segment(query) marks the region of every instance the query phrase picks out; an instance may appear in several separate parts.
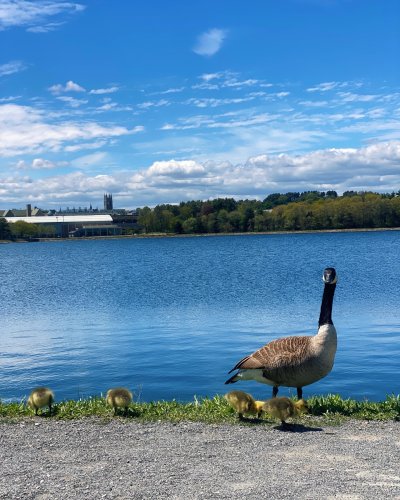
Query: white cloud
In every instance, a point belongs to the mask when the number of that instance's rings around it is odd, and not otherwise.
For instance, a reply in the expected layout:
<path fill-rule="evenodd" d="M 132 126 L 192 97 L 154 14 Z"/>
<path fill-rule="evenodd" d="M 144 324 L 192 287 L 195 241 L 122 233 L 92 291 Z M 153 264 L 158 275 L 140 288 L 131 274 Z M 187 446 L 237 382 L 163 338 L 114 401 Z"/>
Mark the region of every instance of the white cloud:
<path fill-rule="evenodd" d="M 326 82 L 318 84 L 313 87 L 306 88 L 308 92 L 325 92 L 336 89 L 340 89 L 352 87 L 353 88 L 358 88 L 363 87 L 363 83 L 359 81 L 346 81 L 338 82 L 332 81 L 334 82 Z"/>
<path fill-rule="evenodd" d="M 104 164 L 108 156 L 107 152 L 101 151 L 86 155 L 71 161 L 71 165 L 74 167 L 82 168 L 94 166 L 95 165 Z"/>
<path fill-rule="evenodd" d="M 6 97 L 0 98 L 0 103 L 11 102 L 17 100 L 21 98 L 21 96 L 8 96 L 10 97 Z"/>
<path fill-rule="evenodd" d="M 5 204 L 29 199 L 44 207 L 75 201 L 78 205 L 88 198 L 100 200 L 104 191 L 111 191 L 117 200 L 119 196 L 134 201 L 135 206 L 152 205 L 165 202 L 175 203 L 184 200 L 232 196 L 240 198 L 253 197 L 262 198 L 272 192 L 279 192 L 334 189 L 341 193 L 347 190 L 370 190 L 380 192 L 390 192 L 400 184 L 400 140 L 389 143 L 380 143 L 361 148 L 325 149 L 299 155 L 278 154 L 253 156 L 246 162 L 235 164 L 225 161 L 172 160 L 155 162 L 147 168 L 131 173 L 117 171 L 106 175 L 91 175 L 86 172 L 79 172 L 40 179 L 14 175 L 0 179 L 0 191 Z M 83 166 L 109 161 L 101 152 L 79 158 Z M 128 203 L 121 206 L 133 206 Z"/>
<path fill-rule="evenodd" d="M 53 169 L 57 167 L 57 163 L 41 158 L 35 158 L 29 163 L 28 164 L 25 160 L 21 160 L 17 162 L 16 168 L 22 170 L 46 170 Z"/>
<path fill-rule="evenodd" d="M 65 23 L 63 22 L 52 22 L 50 23 L 46 23 L 45 25 L 29 27 L 26 31 L 32 33 L 47 33 L 53 31 L 54 31 Z"/>
<path fill-rule="evenodd" d="M 264 124 L 273 120 L 276 117 L 267 113 L 257 114 L 235 113 L 226 113 L 224 114 L 211 116 L 205 115 L 198 115 L 179 120 L 177 124 L 168 123 L 162 126 L 160 130 L 185 130 L 203 128 L 226 128 L 245 127 Z"/>
<path fill-rule="evenodd" d="M 13 104 L 0 105 L 0 156 L 7 157 L 30 153 L 34 154 L 46 151 L 61 151 L 67 146 L 83 142 L 114 138 L 142 131 L 143 127 L 139 126 L 131 130 L 120 126 L 104 126 L 95 122 L 66 122 L 56 123 L 46 120 L 45 113 L 30 107 Z"/>
<path fill-rule="evenodd" d="M 56 95 L 59 94 L 66 92 L 85 92 L 85 89 L 78 84 L 70 80 L 71 81 L 67 81 L 65 85 L 60 84 L 56 84 L 50 87 L 49 88 L 48 90 L 52 93 Z"/>
<path fill-rule="evenodd" d="M 157 101 L 149 101 L 138 104 L 137 107 L 140 109 L 144 109 L 155 108 L 164 106 L 168 106 L 171 104 L 170 101 L 169 101 L 165 99 L 161 99 Z"/>
<path fill-rule="evenodd" d="M 160 94 L 164 94 L 179 93 L 184 91 L 185 89 L 185 87 L 180 87 L 176 88 L 171 88 L 164 91 L 160 92 Z"/>
<path fill-rule="evenodd" d="M 44 32 L 54 28 L 61 23 L 53 22 L 48 23 L 48 19 L 55 16 L 73 14 L 84 10 L 85 6 L 78 3 L 49 0 L 38 0 L 34 1 L 26 0 L 2 0 L 0 4 L 0 30 L 18 26 L 27 27 L 30 32 Z"/>
<path fill-rule="evenodd" d="M 254 197 L 262 197 L 271 192 L 276 192 L 334 189 L 340 192 L 353 189 L 358 190 L 368 188 L 375 191 L 388 192 L 392 191 L 394 186 L 400 183 L 399 163 L 400 159 L 400 142 L 374 144 L 364 148 L 330 149 L 317 151 L 300 155 L 261 155 L 252 157 L 245 163 L 234 164 L 224 161 L 203 162 L 184 160 L 180 161 L 174 160 L 153 163 L 149 168 L 132 175 L 128 187 L 137 201 L 153 199 L 153 204 L 164 202 L 176 202 L 188 199 L 206 199 L 219 196 Z"/>
<path fill-rule="evenodd" d="M 119 87 L 115 86 L 111 86 L 113 87 L 94 89 L 90 90 L 89 94 L 100 95 L 108 94 L 117 92 L 119 89 Z"/>
<path fill-rule="evenodd" d="M 204 166 L 192 160 L 185 160 L 179 161 L 171 160 L 169 161 L 160 161 L 154 162 L 151 166 L 147 171 L 147 176 L 167 176 L 175 178 L 198 177 L 205 174 L 205 170 Z"/>
<path fill-rule="evenodd" d="M 122 106 L 115 102 L 109 101 L 105 101 L 104 104 L 95 108 L 95 112 L 98 113 L 106 112 L 110 111 L 117 112 L 131 111 L 134 109 L 130 106 Z"/>
<path fill-rule="evenodd" d="M 197 42 L 193 50 L 193 51 L 199 55 L 206 56 L 211 56 L 215 54 L 220 50 L 225 39 L 227 35 L 227 31 L 220 29 L 210 29 L 210 30 L 202 34 L 198 37 Z"/>
<path fill-rule="evenodd" d="M 207 82 L 209 82 L 209 81 L 222 78 L 224 75 L 223 71 L 218 73 L 209 73 L 203 74 L 199 77 L 203 80 Z"/>
<path fill-rule="evenodd" d="M 65 146 L 64 149 L 65 152 L 75 152 L 83 150 L 99 149 L 107 145 L 107 141 L 105 140 L 101 140 L 97 141 L 94 141 L 89 143 L 85 143 L 83 142 L 78 144 L 70 145 Z"/>
<path fill-rule="evenodd" d="M 263 88 L 274 86 L 271 84 L 258 79 L 248 78 L 243 80 L 239 78 L 237 73 L 230 71 L 221 71 L 214 73 L 206 73 L 199 76 L 201 82 L 192 86 L 192 89 L 196 90 L 216 90 L 224 88 L 239 90 L 257 86 Z"/>
<path fill-rule="evenodd" d="M 340 98 L 341 98 L 343 102 L 369 102 L 374 101 L 379 99 L 380 97 L 379 95 L 363 94 L 357 94 L 349 92 L 339 92 L 338 94 Z"/>
<path fill-rule="evenodd" d="M 57 99 L 70 105 L 71 107 L 76 108 L 88 103 L 88 101 L 83 99 L 77 99 L 70 96 L 58 96 Z"/>
<path fill-rule="evenodd" d="M 331 90 L 339 86 L 338 82 L 326 82 L 314 86 L 314 87 L 307 88 L 307 91 L 310 92 L 325 92 Z"/>
<path fill-rule="evenodd" d="M 26 65 L 23 62 L 19 61 L 10 61 L 10 62 L 0 65 L 0 77 L 9 75 L 17 73 L 22 71 L 26 69 Z"/>
<path fill-rule="evenodd" d="M 230 104 L 238 104 L 250 101 L 256 97 L 250 96 L 249 97 L 237 98 L 227 98 L 223 99 L 211 98 L 191 98 L 186 101 L 185 104 L 194 105 L 200 108 L 212 107 L 216 107 L 225 105 Z"/>
<path fill-rule="evenodd" d="M 329 103 L 328 101 L 312 101 L 306 100 L 304 101 L 299 101 L 299 104 L 304 106 L 307 107 L 313 107 L 311 108 L 320 107 L 324 108 L 328 107 Z"/>

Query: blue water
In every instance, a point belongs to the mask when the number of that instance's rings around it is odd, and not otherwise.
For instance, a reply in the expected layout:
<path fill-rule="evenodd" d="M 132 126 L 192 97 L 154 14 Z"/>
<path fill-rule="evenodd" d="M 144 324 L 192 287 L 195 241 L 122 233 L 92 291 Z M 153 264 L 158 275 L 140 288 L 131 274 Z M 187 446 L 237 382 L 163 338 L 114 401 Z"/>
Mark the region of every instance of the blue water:
<path fill-rule="evenodd" d="M 400 231 L 374 232 L 232 236 L 56 242 L 0 245 L 0 398 L 5 401 L 23 398 L 36 385 L 47 385 L 54 389 L 58 400 L 104 394 L 107 388 L 118 385 L 131 387 L 140 401 L 160 399 L 190 401 L 195 396 L 212 396 L 237 387 L 261 398 L 269 397 L 272 388 L 253 382 L 224 386 L 228 372 L 237 361 L 272 339 L 283 336 L 316 334 L 323 285 L 321 277 L 324 266 L 336 266 L 339 278 L 332 315 L 340 338 L 335 364 L 330 376 L 304 389 L 305 395 L 338 393 L 345 397 L 383 400 L 387 394 L 400 393 L 400 288 L 399 277 Z M 280 394 L 295 394 L 293 389 L 281 388 Z"/>

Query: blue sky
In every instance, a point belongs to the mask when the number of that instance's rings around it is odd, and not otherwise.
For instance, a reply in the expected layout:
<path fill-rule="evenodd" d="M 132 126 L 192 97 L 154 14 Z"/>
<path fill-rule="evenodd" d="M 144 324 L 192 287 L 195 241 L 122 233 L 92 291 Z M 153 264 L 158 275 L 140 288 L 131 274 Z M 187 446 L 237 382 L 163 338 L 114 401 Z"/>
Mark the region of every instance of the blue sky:
<path fill-rule="evenodd" d="M 127 208 L 217 197 L 263 198 L 272 192 L 336 189 L 339 193 L 347 190 L 398 191 L 400 187 L 400 3 L 396 0 L 278 0 L 160 1 L 96 0 L 73 2 L 46 0 L 0 0 L 0 209 L 24 206 L 27 202 L 42 207 L 101 206 L 104 191 L 113 193 L 115 206 Z"/>

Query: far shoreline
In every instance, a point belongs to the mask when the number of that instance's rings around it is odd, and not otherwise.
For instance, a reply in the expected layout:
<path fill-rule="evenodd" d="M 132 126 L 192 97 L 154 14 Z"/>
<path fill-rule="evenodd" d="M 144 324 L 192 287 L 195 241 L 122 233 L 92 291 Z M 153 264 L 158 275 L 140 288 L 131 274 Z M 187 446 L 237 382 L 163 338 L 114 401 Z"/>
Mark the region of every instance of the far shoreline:
<path fill-rule="evenodd" d="M 90 240 L 108 240 L 162 238 L 180 238 L 203 237 L 245 236 L 272 235 L 285 235 L 308 234 L 341 233 L 370 232 L 400 231 L 400 227 L 391 227 L 389 228 L 360 228 L 332 229 L 287 231 L 283 231 L 245 232 L 213 233 L 192 233 L 188 234 L 168 233 L 148 233 L 128 235 L 76 237 L 70 238 L 36 238 L 30 241 L 25 239 L 11 240 L 0 240 L 0 244 L 17 243 L 57 242 Z"/>

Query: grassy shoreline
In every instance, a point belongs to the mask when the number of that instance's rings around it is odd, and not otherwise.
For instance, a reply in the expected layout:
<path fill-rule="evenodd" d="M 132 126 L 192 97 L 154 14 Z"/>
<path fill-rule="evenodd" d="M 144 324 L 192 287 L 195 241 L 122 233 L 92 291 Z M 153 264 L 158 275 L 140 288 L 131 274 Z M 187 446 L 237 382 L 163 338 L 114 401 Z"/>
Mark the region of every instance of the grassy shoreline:
<path fill-rule="evenodd" d="M 183 403 L 176 401 L 133 402 L 130 406 L 128 416 L 119 418 L 133 419 L 142 422 L 183 422 L 188 421 L 212 424 L 234 424 L 239 422 L 234 411 L 222 396 L 216 396 L 212 398 L 194 398 L 193 402 Z M 349 418 L 364 420 L 393 420 L 400 421 L 400 395 L 388 395 L 385 400 L 378 402 L 344 399 L 337 395 L 330 395 L 323 396 L 313 396 L 307 400 L 311 411 L 308 415 L 297 418 L 296 421 L 310 423 L 313 417 L 328 424 L 333 423 L 338 423 Z M 54 406 L 54 414 L 52 418 L 62 420 L 79 419 L 89 417 L 100 417 L 107 420 L 114 418 L 112 409 L 105 405 L 105 397 L 93 397 L 85 399 L 56 402 Z M 26 404 L 26 400 L 19 402 L 4 403 L 0 401 L 0 423 L 35 417 L 33 412 Z M 264 415 L 262 419 L 256 422 L 271 425 L 275 423 L 270 419 L 268 415 Z M 47 409 L 40 416 L 48 417 Z"/>

